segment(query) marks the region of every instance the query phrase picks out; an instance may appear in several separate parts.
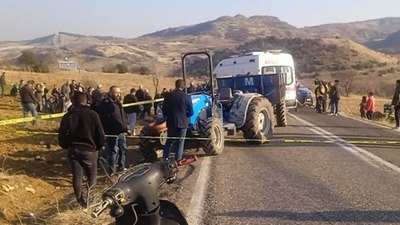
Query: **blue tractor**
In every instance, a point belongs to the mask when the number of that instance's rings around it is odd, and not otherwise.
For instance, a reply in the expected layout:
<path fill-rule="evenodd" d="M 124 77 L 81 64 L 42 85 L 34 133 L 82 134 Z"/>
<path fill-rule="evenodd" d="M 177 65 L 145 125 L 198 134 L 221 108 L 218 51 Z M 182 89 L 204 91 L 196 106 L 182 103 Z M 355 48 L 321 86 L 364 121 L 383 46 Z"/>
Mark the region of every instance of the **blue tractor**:
<path fill-rule="evenodd" d="M 198 147 L 201 146 L 206 155 L 212 155 L 222 153 L 224 146 L 224 135 L 235 135 L 238 130 L 242 131 L 244 139 L 249 142 L 258 144 L 263 143 L 264 138 L 272 138 L 276 122 L 273 105 L 279 103 L 285 95 L 285 89 L 284 78 L 282 74 L 269 74 L 268 76 L 252 75 L 237 76 L 230 78 L 215 79 L 212 70 L 212 56 L 209 50 L 204 51 L 184 53 L 181 55 L 182 61 L 183 80 L 186 81 L 186 69 L 185 60 L 188 56 L 197 55 L 206 55 L 208 60 L 209 81 L 205 88 L 199 92 L 190 94 L 192 99 L 194 114 L 190 119 L 190 125 L 187 135 L 188 138 L 184 145 L 188 148 Z M 147 161 L 154 161 L 157 157 L 157 151 L 162 149 L 165 144 L 167 135 L 167 130 L 162 113 L 162 104 L 159 103 L 156 114 L 156 121 L 144 127 L 141 132 L 139 144 L 140 150 Z"/>
<path fill-rule="evenodd" d="M 222 113 L 222 105 L 218 103 L 216 96 L 216 92 L 214 88 L 212 73 L 212 57 L 210 51 L 202 51 L 198 52 L 194 52 L 184 53 L 181 55 L 183 75 L 183 79 L 186 83 L 186 68 L 185 61 L 188 56 L 195 55 L 207 55 L 209 65 L 210 83 L 202 91 L 190 94 L 193 105 L 194 115 L 189 118 L 189 127 L 187 133 L 187 139 L 185 142 L 185 148 L 191 148 L 201 146 L 206 155 L 221 154 L 224 148 L 224 133 Z M 139 148 L 146 161 L 150 162 L 157 159 L 157 151 L 161 151 L 167 139 L 167 129 L 165 121 L 162 111 L 162 103 L 159 103 L 156 112 L 156 121 L 146 126 L 141 130 L 139 144 Z"/>

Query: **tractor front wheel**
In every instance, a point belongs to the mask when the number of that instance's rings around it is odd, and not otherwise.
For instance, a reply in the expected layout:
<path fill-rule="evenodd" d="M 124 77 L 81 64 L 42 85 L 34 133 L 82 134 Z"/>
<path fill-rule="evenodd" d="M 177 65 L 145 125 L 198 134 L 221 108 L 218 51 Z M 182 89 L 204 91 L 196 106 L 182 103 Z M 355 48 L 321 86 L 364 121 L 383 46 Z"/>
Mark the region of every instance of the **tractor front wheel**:
<path fill-rule="evenodd" d="M 200 131 L 200 138 L 204 138 L 201 142 L 203 149 L 207 156 L 208 155 L 217 155 L 222 153 L 224 148 L 224 133 L 221 120 L 216 118 L 209 118 L 205 121 L 199 123 Z"/>

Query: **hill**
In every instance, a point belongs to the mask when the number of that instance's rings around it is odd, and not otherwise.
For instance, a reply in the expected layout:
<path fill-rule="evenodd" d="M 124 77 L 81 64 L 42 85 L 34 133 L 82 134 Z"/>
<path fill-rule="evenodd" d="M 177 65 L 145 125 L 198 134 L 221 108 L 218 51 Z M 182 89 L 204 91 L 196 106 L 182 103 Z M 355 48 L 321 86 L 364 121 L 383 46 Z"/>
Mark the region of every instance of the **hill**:
<path fill-rule="evenodd" d="M 167 29 L 142 36 L 137 39 L 138 40 L 145 38 L 167 38 L 165 39 L 173 38 L 174 40 L 180 37 L 189 36 L 196 36 L 211 37 L 230 42 L 239 42 L 247 41 L 261 37 L 271 36 L 284 37 L 291 37 L 308 36 L 307 33 L 278 19 L 277 17 L 267 16 L 253 16 L 248 18 L 242 15 L 237 15 L 233 17 L 227 16 L 221 17 L 215 20 L 194 25 Z"/>
<path fill-rule="evenodd" d="M 337 36 L 343 38 L 349 39 L 357 42 L 364 43 L 378 39 L 386 38 L 389 35 L 399 30 L 400 30 L 400 17 L 388 17 L 385 18 L 370 20 L 356 22 L 344 23 L 335 23 L 316 26 L 306 27 L 302 28 L 302 30 L 314 36 L 319 37 L 333 37 Z"/>
<path fill-rule="evenodd" d="M 380 40 L 373 41 L 367 42 L 367 46 L 373 49 L 377 49 L 379 51 L 395 54 L 400 54 L 400 30 L 394 33 L 393 33 L 384 39 Z"/>
<path fill-rule="evenodd" d="M 231 49 L 225 49 L 220 51 L 216 51 L 214 57 L 214 62 L 216 65 L 219 61 L 232 55 L 242 55 L 248 52 L 255 51 L 263 51 L 271 49 L 281 49 L 292 54 L 296 63 L 297 73 L 300 74 L 319 73 L 323 72 L 328 73 L 334 73 L 339 71 L 356 70 L 365 73 L 371 73 L 377 75 L 381 73 L 385 74 L 391 68 L 397 68 L 399 61 L 397 58 L 378 52 L 373 51 L 362 45 L 347 39 L 333 38 L 314 39 L 298 38 L 284 38 L 268 37 L 254 40 L 237 46 Z M 194 64 L 191 69 L 194 70 L 202 64 Z"/>
<path fill-rule="evenodd" d="M 166 29 L 133 39 L 115 38 L 116 37 L 87 36 L 62 32 L 31 40 L 18 42 L 0 42 L 0 62 L 4 68 L 18 68 L 18 58 L 23 50 L 30 50 L 45 58 L 51 58 L 50 63 L 60 59 L 68 58 L 77 61 L 80 69 L 88 71 L 115 71 L 115 66 L 122 63 L 126 64 L 130 70 L 143 66 L 150 68 L 154 72 L 165 74 L 180 68 L 180 53 L 200 49 L 208 48 L 217 53 L 216 60 L 221 57 L 242 52 L 246 49 L 262 51 L 279 48 L 284 49 L 293 54 L 298 55 L 297 59 L 300 72 L 308 72 L 315 69 L 352 68 L 356 65 L 390 65 L 393 60 L 388 57 L 365 48 L 361 51 L 357 50 L 362 46 L 352 41 L 346 41 L 342 38 L 336 39 L 341 41 L 332 41 L 328 43 L 323 39 L 309 34 L 313 28 L 299 29 L 275 17 L 267 16 L 255 16 L 247 18 L 241 14 L 233 17 L 225 16 L 208 22 L 187 26 Z M 372 37 L 387 34 L 392 27 L 397 23 L 397 18 L 388 18 L 380 20 L 351 23 L 349 26 L 365 30 L 365 36 Z M 322 25 L 313 29 L 322 31 L 328 29 Z M 371 34 L 366 34 L 368 25 L 372 29 Z M 370 58 L 361 56 L 360 52 L 365 52 Z M 376 23 L 383 26 L 371 26 Z M 266 43 L 262 45 L 256 45 L 260 42 Z M 330 28 L 335 25 L 325 25 Z M 352 38 L 359 38 L 357 35 Z"/>

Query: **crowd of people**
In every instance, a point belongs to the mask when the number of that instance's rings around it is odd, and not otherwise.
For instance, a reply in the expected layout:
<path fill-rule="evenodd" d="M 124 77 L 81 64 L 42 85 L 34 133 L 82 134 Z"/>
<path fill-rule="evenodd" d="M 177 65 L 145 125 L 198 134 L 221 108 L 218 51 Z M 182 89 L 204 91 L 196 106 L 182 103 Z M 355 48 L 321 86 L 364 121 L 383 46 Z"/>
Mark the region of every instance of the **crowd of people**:
<path fill-rule="evenodd" d="M 339 111 L 339 103 L 341 95 L 341 88 L 339 84 L 339 80 L 335 80 L 333 83 L 320 80 L 318 77 L 314 80 L 315 88 L 316 104 L 315 109 L 317 113 L 324 113 L 328 110 L 330 110 L 330 115 L 337 116 Z"/>
<path fill-rule="evenodd" d="M 138 117 L 147 115 L 150 111 L 151 107 L 151 102 L 140 105 L 122 106 L 126 104 L 150 100 L 152 99 L 148 97 L 148 91 L 140 85 L 138 89 L 132 88 L 129 93 L 122 100 L 120 87 L 115 86 L 111 86 L 108 92 L 94 91 L 91 95 L 91 104 L 89 104 L 89 95 L 84 92 L 76 91 L 71 97 L 73 103 L 61 120 L 58 138 L 61 147 L 68 150 L 68 158 L 72 168 L 74 193 L 77 201 L 81 206 L 86 206 L 87 202 L 82 190 L 82 181 L 83 173 L 86 173 L 89 188 L 93 187 L 96 183 L 97 169 L 97 163 L 100 155 L 106 159 L 108 164 L 108 172 L 110 176 L 120 171 L 126 170 L 126 151 L 127 147 L 126 136 L 134 134 L 135 124 Z M 174 90 L 168 91 L 165 88 L 156 98 L 164 98 L 164 115 L 167 122 L 168 132 L 168 136 L 181 137 L 177 140 L 173 139 L 168 139 L 164 151 L 164 157 L 167 161 L 171 150 L 175 145 L 176 150 L 175 158 L 179 163 L 183 156 L 183 150 L 184 140 L 188 126 L 188 119 L 193 113 L 191 98 L 184 91 L 184 85 L 183 80 L 177 80 L 175 86 Z M 101 151 L 105 145 L 105 151 Z M 146 109 L 148 103 L 150 107 Z"/>
<path fill-rule="evenodd" d="M 341 95 L 341 87 L 339 83 L 339 80 L 335 80 L 333 83 L 320 80 L 317 76 L 314 81 L 315 87 L 315 92 L 316 102 L 315 109 L 317 113 L 324 113 L 329 110 L 331 115 L 338 116 L 339 103 Z M 360 117 L 364 119 L 370 120 L 374 119 L 374 113 L 376 109 L 376 103 L 374 95 L 374 92 L 370 91 L 364 96 L 362 96 L 361 101 L 358 106 L 359 106 Z M 396 121 L 395 129 L 400 129 L 399 115 L 400 111 L 400 80 L 396 80 L 396 87 L 394 95 L 393 94 L 391 105 L 393 106 L 394 112 L 395 121 Z"/>

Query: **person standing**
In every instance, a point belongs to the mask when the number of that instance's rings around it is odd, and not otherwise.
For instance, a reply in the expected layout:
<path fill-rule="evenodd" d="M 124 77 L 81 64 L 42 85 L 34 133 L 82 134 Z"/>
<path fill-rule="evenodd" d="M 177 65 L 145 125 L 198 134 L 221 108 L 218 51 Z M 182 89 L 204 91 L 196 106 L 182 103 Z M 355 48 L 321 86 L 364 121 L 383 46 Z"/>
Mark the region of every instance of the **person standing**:
<path fill-rule="evenodd" d="M 182 160 L 183 156 L 184 141 L 186 136 L 186 132 L 189 124 L 189 119 L 193 114 L 193 107 L 191 97 L 184 92 L 184 82 L 181 78 L 175 81 L 175 89 L 171 93 L 167 95 L 164 101 L 163 109 L 164 117 L 166 117 L 167 128 L 168 128 L 167 134 L 168 138 L 164 147 L 163 152 L 163 159 L 169 159 L 169 154 L 175 143 L 176 150 L 175 159 L 178 163 Z"/>
<path fill-rule="evenodd" d="M 399 115 L 400 111 L 400 79 L 398 80 L 396 80 L 396 87 L 395 92 L 392 99 L 391 105 L 395 106 L 394 107 L 394 114 L 396 123 L 396 127 L 395 125 L 394 129 L 400 129 Z"/>
<path fill-rule="evenodd" d="M 128 126 L 133 135 L 136 135 L 135 128 L 138 114 L 141 112 L 139 105 L 136 105 L 132 106 L 124 107 L 124 110 L 127 115 L 129 120 L 129 124 Z M 136 89 L 134 88 L 132 88 L 129 94 L 125 96 L 123 100 L 123 104 L 135 103 L 138 102 L 138 101 L 135 95 L 136 93 Z"/>
<path fill-rule="evenodd" d="M 42 98 L 43 93 L 42 90 L 42 85 L 39 83 L 37 83 L 34 90 L 35 92 L 35 96 L 38 101 L 37 108 L 37 112 L 41 112 L 43 111 Z"/>
<path fill-rule="evenodd" d="M 338 114 L 339 102 L 341 94 L 341 90 L 339 85 L 339 81 L 335 79 L 334 84 L 331 89 L 329 94 L 330 98 L 330 104 L 331 102 L 330 108 L 331 112 L 330 115 L 332 115 L 337 116 Z"/>
<path fill-rule="evenodd" d="M 127 117 L 123 109 L 121 102 L 121 95 L 120 88 L 116 86 L 110 86 L 109 92 L 107 96 L 101 103 L 97 109 L 101 121 L 106 135 L 111 135 L 106 138 L 107 145 L 105 154 L 109 165 L 109 174 L 111 175 L 115 174 L 117 170 L 116 165 L 118 162 L 118 169 L 121 171 L 125 170 L 126 150 L 127 147 L 126 142 L 126 132 L 128 135 L 131 133 L 127 126 Z"/>
<path fill-rule="evenodd" d="M 366 110 L 367 96 L 362 96 L 362 99 L 359 105 L 359 109 L 361 118 L 366 118 Z"/>
<path fill-rule="evenodd" d="M 6 86 L 6 79 L 5 74 L 6 74 L 4 71 L 0 77 L 0 82 L 1 94 L 1 98 L 5 97 L 4 96 L 4 94 Z"/>
<path fill-rule="evenodd" d="M 98 84 L 96 88 L 92 92 L 92 101 L 90 106 L 93 110 L 97 110 L 96 109 L 101 103 L 103 99 L 103 95 L 104 96 L 101 89 L 102 88 L 102 84 Z"/>
<path fill-rule="evenodd" d="M 71 88 L 68 80 L 67 82 L 62 85 L 61 90 L 61 95 L 62 101 L 63 103 L 61 108 L 61 112 L 63 112 L 67 111 L 67 108 L 66 103 L 71 100 L 70 99 Z"/>
<path fill-rule="evenodd" d="M 371 120 L 373 115 L 373 113 L 375 109 L 375 101 L 373 92 L 369 92 L 368 94 L 368 98 L 366 104 L 366 116 L 368 120 Z"/>
<path fill-rule="evenodd" d="M 93 111 L 88 107 L 86 94 L 81 92 L 75 92 L 73 99 L 73 105 L 69 110 L 62 118 L 60 125 L 58 137 L 59 145 L 64 149 L 68 149 L 68 156 L 72 169 L 72 179 L 75 196 L 77 201 L 81 206 L 86 207 L 87 205 L 86 197 L 82 194 L 82 185 L 83 173 L 86 174 L 89 190 L 93 188 L 97 180 L 97 168 L 98 152 L 103 146 L 105 142 L 105 136 L 100 119 L 97 113 Z"/>
<path fill-rule="evenodd" d="M 326 106 L 326 99 L 325 101 L 326 96 L 327 92 L 326 94 L 327 89 L 326 86 L 323 81 L 319 81 L 319 82 L 315 90 L 316 102 L 316 109 L 317 113 L 321 113 L 325 112 Z"/>
<path fill-rule="evenodd" d="M 190 93 L 195 93 L 196 92 L 196 88 L 193 80 L 192 82 L 191 80 L 190 85 L 187 90 L 188 95 Z"/>
<path fill-rule="evenodd" d="M 38 102 L 38 101 L 35 96 L 33 86 L 35 82 L 33 80 L 29 80 L 20 90 L 20 94 L 21 102 L 23 109 L 23 116 L 26 117 L 28 116 L 29 112 L 31 113 L 33 117 L 37 117 L 38 115 L 36 109 L 36 105 Z M 33 120 L 32 123 L 35 124 L 37 120 Z"/>
<path fill-rule="evenodd" d="M 144 101 L 145 97 L 145 92 L 142 85 L 139 85 L 139 87 L 137 91 L 136 92 L 135 96 L 137 97 L 138 101 Z"/>
<path fill-rule="evenodd" d="M 143 113 L 143 118 L 147 118 L 146 117 L 151 115 L 151 109 L 153 104 L 151 102 L 149 103 L 145 103 L 143 106 L 143 110 L 142 115 Z M 144 89 L 144 101 L 151 101 L 153 100 L 149 93 L 148 89 Z"/>

